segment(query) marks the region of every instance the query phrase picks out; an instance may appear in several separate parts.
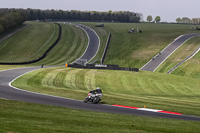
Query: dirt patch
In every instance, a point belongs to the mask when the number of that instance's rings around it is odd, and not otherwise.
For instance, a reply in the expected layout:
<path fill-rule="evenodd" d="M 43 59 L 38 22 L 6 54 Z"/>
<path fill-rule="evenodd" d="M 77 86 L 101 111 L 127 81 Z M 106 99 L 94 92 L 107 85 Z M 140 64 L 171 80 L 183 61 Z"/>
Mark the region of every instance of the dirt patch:
<path fill-rule="evenodd" d="M 192 44 L 190 44 L 186 46 L 181 48 L 178 52 L 178 53 L 177 55 L 175 51 L 175 56 L 173 56 L 173 59 L 171 58 L 173 62 L 180 62 L 181 61 L 190 55 L 195 51 L 197 47 Z"/>
<path fill-rule="evenodd" d="M 132 58 L 136 59 L 140 59 L 145 60 L 150 58 L 148 57 L 152 57 L 159 52 L 159 49 L 157 47 L 153 46 L 150 46 L 146 48 L 146 49 L 134 51 L 133 52 L 131 56 Z"/>

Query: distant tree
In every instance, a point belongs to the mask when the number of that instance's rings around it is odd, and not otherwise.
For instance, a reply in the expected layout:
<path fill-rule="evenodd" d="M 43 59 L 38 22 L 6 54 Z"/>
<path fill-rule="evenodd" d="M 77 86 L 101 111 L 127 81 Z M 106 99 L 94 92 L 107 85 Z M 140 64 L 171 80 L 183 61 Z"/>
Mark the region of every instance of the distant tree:
<path fill-rule="evenodd" d="M 200 18 L 192 18 L 192 20 L 191 20 L 193 24 L 200 24 Z"/>
<path fill-rule="evenodd" d="M 155 19 L 156 24 L 157 23 L 161 21 L 161 20 L 160 16 L 156 16 Z"/>
<path fill-rule="evenodd" d="M 144 21 L 143 18 L 143 14 L 141 13 L 137 13 L 136 16 L 140 18 L 140 21 Z"/>
<path fill-rule="evenodd" d="M 153 20 L 152 16 L 150 15 L 147 16 L 147 21 L 150 22 Z"/>
<path fill-rule="evenodd" d="M 140 20 L 140 18 L 135 16 L 130 16 L 129 19 L 130 22 L 139 22 Z"/>
<path fill-rule="evenodd" d="M 176 21 L 177 23 L 181 23 L 182 21 L 182 19 L 180 17 L 176 19 Z"/>
<path fill-rule="evenodd" d="M 183 23 L 190 23 L 192 21 L 187 17 L 183 17 L 182 19 Z"/>
<path fill-rule="evenodd" d="M 27 18 L 26 12 L 25 14 L 24 12 L 20 10 L 16 10 L 10 9 L 12 10 L 4 10 L 6 11 L 2 13 L 0 19 L 0 33 L 2 33 L 8 30 L 9 29 L 10 29 L 22 24 Z"/>

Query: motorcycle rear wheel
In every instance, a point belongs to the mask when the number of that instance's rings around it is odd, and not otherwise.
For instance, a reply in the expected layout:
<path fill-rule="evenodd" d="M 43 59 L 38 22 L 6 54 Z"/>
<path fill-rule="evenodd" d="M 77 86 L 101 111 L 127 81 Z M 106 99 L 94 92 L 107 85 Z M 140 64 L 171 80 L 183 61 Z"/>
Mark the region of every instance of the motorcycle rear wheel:
<path fill-rule="evenodd" d="M 97 104 L 100 100 L 100 98 L 99 97 L 95 97 L 93 101 L 94 104 Z"/>

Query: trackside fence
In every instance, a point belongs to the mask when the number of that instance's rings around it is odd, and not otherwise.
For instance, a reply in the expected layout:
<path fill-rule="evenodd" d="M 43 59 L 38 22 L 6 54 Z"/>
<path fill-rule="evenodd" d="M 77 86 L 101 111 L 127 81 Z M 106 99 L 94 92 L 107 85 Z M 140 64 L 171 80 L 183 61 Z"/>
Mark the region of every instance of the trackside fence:
<path fill-rule="evenodd" d="M 108 48 L 110 41 L 111 37 L 111 33 L 109 33 L 106 45 L 104 51 L 103 55 L 101 59 L 101 64 L 103 64 L 105 59 Z"/>
<path fill-rule="evenodd" d="M 96 69 L 111 70 L 115 70 L 130 71 L 139 72 L 139 69 L 138 68 L 134 68 L 120 67 L 117 65 L 103 65 L 99 64 L 101 65 L 96 64 L 98 65 L 90 64 L 86 64 L 86 66 L 83 66 L 79 64 L 69 64 L 68 67 L 76 68 L 87 69 Z"/>

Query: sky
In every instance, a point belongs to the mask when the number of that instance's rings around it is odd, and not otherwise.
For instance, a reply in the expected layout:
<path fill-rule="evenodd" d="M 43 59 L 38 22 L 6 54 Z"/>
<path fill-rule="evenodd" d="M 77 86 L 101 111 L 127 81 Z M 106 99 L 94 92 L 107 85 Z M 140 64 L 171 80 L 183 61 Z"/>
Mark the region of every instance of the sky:
<path fill-rule="evenodd" d="M 138 13 L 142 13 L 144 17 L 143 18 L 146 22 L 146 19 L 148 15 L 152 15 L 153 19 L 157 16 L 161 16 L 161 21 L 174 22 L 175 22 L 176 18 L 181 17 L 196 18 L 200 18 L 200 0 L 0 0 L 0 8 L 22 8 L 27 9 L 25 8 L 42 9 L 53 9 L 70 10 L 91 11 L 110 11 L 108 10 L 117 11 L 129 11 Z"/>

